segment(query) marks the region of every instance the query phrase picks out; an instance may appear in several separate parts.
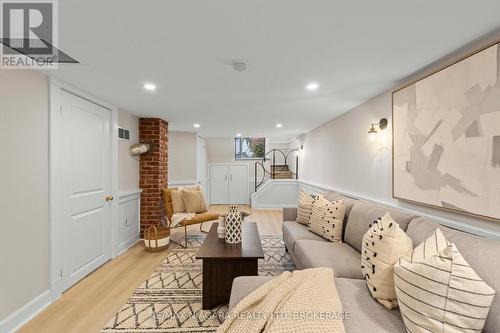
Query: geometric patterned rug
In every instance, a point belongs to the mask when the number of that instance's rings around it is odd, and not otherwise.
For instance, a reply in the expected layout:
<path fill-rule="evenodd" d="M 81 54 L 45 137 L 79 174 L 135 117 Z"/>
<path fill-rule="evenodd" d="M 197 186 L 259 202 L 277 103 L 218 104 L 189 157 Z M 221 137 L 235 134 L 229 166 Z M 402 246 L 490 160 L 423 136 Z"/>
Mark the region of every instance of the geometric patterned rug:
<path fill-rule="evenodd" d="M 227 310 L 227 305 L 220 306 L 211 310 L 202 310 L 202 261 L 195 259 L 196 254 L 204 239 L 205 235 L 188 236 L 188 247 L 184 248 L 172 243 L 170 251 L 166 259 L 156 268 L 154 273 L 136 289 L 134 293 L 114 317 L 110 319 L 101 333 L 119 333 L 198 332 L 214 332 L 223 321 Z M 259 275 L 266 276 L 276 276 L 287 270 L 291 271 L 295 269 L 292 259 L 286 251 L 282 237 L 274 235 L 260 235 L 265 258 L 259 260 Z"/>

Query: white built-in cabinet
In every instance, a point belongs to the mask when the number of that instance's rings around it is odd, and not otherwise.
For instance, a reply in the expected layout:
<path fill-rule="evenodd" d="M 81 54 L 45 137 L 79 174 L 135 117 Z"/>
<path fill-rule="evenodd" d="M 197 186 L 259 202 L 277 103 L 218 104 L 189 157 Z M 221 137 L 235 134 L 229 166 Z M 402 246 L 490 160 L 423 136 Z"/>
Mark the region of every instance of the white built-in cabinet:
<path fill-rule="evenodd" d="M 249 201 L 248 164 L 209 164 L 210 190 L 210 204 L 247 204 Z"/>

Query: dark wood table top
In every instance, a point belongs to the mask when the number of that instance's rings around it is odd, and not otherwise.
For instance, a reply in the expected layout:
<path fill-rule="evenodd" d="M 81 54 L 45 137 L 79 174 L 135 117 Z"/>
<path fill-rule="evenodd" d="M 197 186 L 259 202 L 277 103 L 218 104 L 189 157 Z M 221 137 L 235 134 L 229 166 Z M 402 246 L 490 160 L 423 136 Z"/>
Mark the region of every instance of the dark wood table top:
<path fill-rule="evenodd" d="M 227 244 L 224 239 L 219 239 L 217 231 L 218 223 L 213 223 L 203 243 L 196 256 L 197 259 L 223 259 L 232 260 L 258 258 L 264 258 L 264 254 L 261 243 L 256 223 L 254 222 L 244 222 L 242 225 L 242 242 L 238 244 Z"/>

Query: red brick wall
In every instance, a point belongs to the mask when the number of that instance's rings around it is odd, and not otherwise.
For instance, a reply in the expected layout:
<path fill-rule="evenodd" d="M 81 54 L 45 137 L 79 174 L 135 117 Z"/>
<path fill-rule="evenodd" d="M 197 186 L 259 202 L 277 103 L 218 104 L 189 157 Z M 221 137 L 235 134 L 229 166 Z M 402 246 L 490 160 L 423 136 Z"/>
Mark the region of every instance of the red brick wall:
<path fill-rule="evenodd" d="M 141 118 L 139 121 L 139 141 L 142 143 L 149 143 L 151 146 L 151 150 L 144 154 L 140 155 L 139 185 L 142 190 L 141 201 L 141 233 L 148 225 L 157 225 L 162 217 L 163 213 L 161 207 L 161 190 L 168 187 L 168 169 L 167 165 L 168 157 L 168 123 L 162 119 L 156 118 Z"/>

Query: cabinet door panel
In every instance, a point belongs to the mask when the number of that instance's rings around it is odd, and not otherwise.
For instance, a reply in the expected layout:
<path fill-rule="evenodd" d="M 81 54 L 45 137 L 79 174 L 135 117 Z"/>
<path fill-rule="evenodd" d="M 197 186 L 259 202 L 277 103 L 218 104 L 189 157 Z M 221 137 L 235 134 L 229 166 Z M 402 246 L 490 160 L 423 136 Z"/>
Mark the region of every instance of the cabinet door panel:
<path fill-rule="evenodd" d="M 229 204 L 247 204 L 249 201 L 248 175 L 248 165 L 231 165 L 229 168 Z"/>
<path fill-rule="evenodd" d="M 210 200 L 211 204 L 229 204 L 228 181 L 228 166 L 221 166 L 215 165 L 210 167 Z"/>

